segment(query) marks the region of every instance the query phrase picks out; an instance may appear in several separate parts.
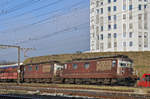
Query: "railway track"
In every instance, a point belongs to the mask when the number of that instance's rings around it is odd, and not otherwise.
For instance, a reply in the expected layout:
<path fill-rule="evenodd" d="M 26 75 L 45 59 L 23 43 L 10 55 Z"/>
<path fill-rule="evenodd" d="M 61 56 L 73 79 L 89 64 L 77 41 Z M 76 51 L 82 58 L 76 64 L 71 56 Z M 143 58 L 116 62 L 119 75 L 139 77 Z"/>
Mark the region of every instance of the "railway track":
<path fill-rule="evenodd" d="M 103 99 L 150 99 L 150 95 L 148 94 L 142 93 L 140 94 L 130 90 L 128 92 L 127 90 L 123 91 L 110 90 L 94 89 L 90 88 L 86 89 L 88 88 L 79 88 L 75 86 L 74 85 L 74 89 L 72 86 L 67 88 L 65 87 L 58 87 L 58 85 L 51 87 L 45 86 L 41 86 L 33 84 L 29 85 L 31 84 L 24 85 L 26 84 L 18 85 L 20 86 L 13 84 L 2 84 L 4 85 L 0 86 L 0 90 L 7 92 L 6 94 L 15 93 L 16 91 L 23 92 L 23 93 L 29 95 L 27 94 L 34 95 L 39 95 L 46 96 L 44 95 L 64 96 L 83 96 L 87 98 L 87 97 L 91 97 Z M 10 91 L 12 92 L 9 93 L 9 91 Z"/>

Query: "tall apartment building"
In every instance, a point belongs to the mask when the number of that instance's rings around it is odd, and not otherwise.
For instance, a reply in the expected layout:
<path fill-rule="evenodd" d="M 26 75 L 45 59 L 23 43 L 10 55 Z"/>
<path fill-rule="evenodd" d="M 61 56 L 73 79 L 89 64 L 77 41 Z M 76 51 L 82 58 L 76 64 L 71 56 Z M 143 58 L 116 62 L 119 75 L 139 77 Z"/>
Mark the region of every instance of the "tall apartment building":
<path fill-rule="evenodd" d="M 150 0 L 90 0 L 90 48 L 91 52 L 108 52 L 127 51 L 150 51 Z"/>

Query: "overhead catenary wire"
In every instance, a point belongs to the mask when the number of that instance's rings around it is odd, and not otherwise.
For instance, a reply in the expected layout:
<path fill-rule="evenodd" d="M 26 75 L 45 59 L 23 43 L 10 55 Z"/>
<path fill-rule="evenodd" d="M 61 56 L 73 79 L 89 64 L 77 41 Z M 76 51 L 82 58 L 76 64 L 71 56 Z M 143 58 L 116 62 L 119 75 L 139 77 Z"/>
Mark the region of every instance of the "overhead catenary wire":
<path fill-rule="evenodd" d="M 40 1 L 41 0 L 31 0 L 33 1 L 30 0 L 28 1 L 26 1 L 22 3 L 8 9 L 4 10 L 3 9 L 3 13 L 0 13 L 0 16 L 9 14 L 10 13 L 20 10 L 26 7 L 36 3 Z"/>
<path fill-rule="evenodd" d="M 49 18 L 45 18 L 47 19 L 44 19 L 34 23 L 23 26 L 15 28 L 15 31 L 20 29 L 29 27 L 42 22 L 42 21 L 46 21 L 50 19 Z M 115 15 L 117 15 L 125 12 L 123 11 L 120 12 Z M 3 32 L 4 31 L 5 31 L 4 29 L 3 31 L 0 31 L 2 34 Z M 136 7 L 134 8 L 132 9 L 134 9 L 138 8 Z M 126 11 L 128 11 L 127 9 Z M 132 10 L 132 12 L 133 12 L 133 11 Z"/>
<path fill-rule="evenodd" d="M 80 3 L 84 3 L 82 2 L 86 0 L 82 0 L 82 1 L 75 4 L 71 5 L 68 7 L 64 7 L 59 9 L 55 9 L 51 11 L 37 15 L 37 16 L 26 17 L 22 20 L 27 20 L 36 18 L 39 17 L 37 18 L 44 16 L 50 15 L 54 13 L 56 13 L 62 11 L 66 9 L 66 10 L 71 9 L 76 6 L 82 4 Z M 45 5 L 39 8 L 36 8 L 36 11 L 35 9 L 30 11 L 26 13 L 20 14 L 19 16 L 25 15 L 29 13 L 38 11 L 44 9 L 44 8 L 49 7 L 58 3 L 55 2 L 52 3 L 48 4 L 50 6 Z M 14 19 L 18 18 L 18 16 L 13 16 L 15 17 L 11 17 L 11 19 L 12 21 L 13 19 L 15 23 L 15 20 Z M 8 24 L 8 26 L 10 22 L 6 22 L 8 23 L 2 23 L 4 24 Z M 65 0 L 61 0 L 61 2 L 58 2 L 60 3 Z M 4 19 L 8 21 L 10 18 L 9 19 Z M 60 14 L 59 13 L 59 15 L 60 15 Z M 41 9 L 41 8 L 42 8 L 42 9 Z"/>
<path fill-rule="evenodd" d="M 33 40 L 37 40 L 39 39 L 35 39 Z M 134 17 L 134 16 L 133 15 L 133 17 Z M 30 38 L 30 40 L 31 40 L 31 39 Z"/>
<path fill-rule="evenodd" d="M 33 23 L 21 26 L 11 29 L 9 29 L 9 30 L 13 31 L 17 31 L 25 28 L 34 26 L 35 25 L 43 23 L 44 25 L 44 22 L 52 19 L 58 17 L 56 16 L 61 16 L 66 15 L 61 13 L 59 14 L 58 14 L 51 16 L 47 18 L 42 19 Z M 0 31 L 0 33 L 8 33 L 4 31 L 8 31 L 8 30 L 7 28 L 6 30 Z M 72 7 L 72 8 L 76 6 L 78 6 L 79 3 L 78 3 L 73 6 Z M 67 9 L 70 10 L 72 9 Z M 76 9 L 75 8 L 75 10 L 76 10 Z"/>
<path fill-rule="evenodd" d="M 67 28 L 61 31 L 55 32 L 54 32 L 51 34 L 46 35 L 41 38 L 34 38 L 29 40 L 33 41 L 36 40 L 34 41 L 44 39 L 58 35 L 63 33 L 75 31 L 73 30 L 81 29 L 79 30 L 89 28 L 89 25 L 87 26 L 84 25 L 86 24 L 87 25 L 87 23 L 85 23 L 83 24 L 78 24 L 80 25 L 73 26 L 69 28 Z M 18 44 L 27 43 L 30 41 L 25 41 L 23 42 L 18 43 Z M 1 54 L 1 56 L 5 55 L 5 56 L 10 54 L 10 52 L 6 54 Z M 36 50 L 41 50 L 43 49 L 36 48 Z"/>
<path fill-rule="evenodd" d="M 112 3 L 106 3 L 101 5 L 100 2 L 99 2 L 98 6 L 95 6 L 96 8 L 103 7 L 103 6 L 112 6 Z M 91 0 L 90 4 L 92 5 L 95 4 L 96 5 L 96 3 L 97 1 L 95 0 L 95 2 Z M 126 4 L 127 2 L 131 2 L 131 4 L 137 3 L 135 0 L 134 1 L 129 1 L 130 0 L 126 1 Z M 143 2 L 141 1 L 141 3 L 147 3 L 147 4 L 150 4 L 148 1 L 145 2 L 145 1 Z M 114 5 L 117 4 L 117 2 L 113 2 Z M 135 2 L 134 1 L 135 1 Z M 94 2 L 94 3 L 93 2 Z M 93 3 L 93 4 L 92 3 Z"/>
<path fill-rule="evenodd" d="M 38 11 L 45 8 L 49 7 L 53 5 L 55 5 L 65 0 L 56 0 L 58 1 L 51 2 L 45 5 L 31 10 L 26 12 L 24 12 L 18 15 L 12 16 L 9 18 L 3 18 L 6 20 L 13 20 L 21 16 L 32 13 L 33 12 Z"/>
<path fill-rule="evenodd" d="M 13 2 L 12 1 L 12 0 L 8 0 L 4 0 L 4 2 L 0 2 L 0 7 L 2 7 L 3 5 L 3 7 L 11 4 L 11 1 L 12 3 L 15 1 L 16 0 L 13 0 L 13 1 Z"/>
<path fill-rule="evenodd" d="M 61 33 L 65 34 L 63 33 L 68 33 L 68 34 L 72 32 L 76 32 L 74 29 L 76 28 L 73 28 L 67 31 L 64 31 L 55 35 L 53 35 L 46 38 L 48 38 L 58 35 L 63 34 Z M 80 25 L 83 27 L 78 27 L 75 29 L 82 31 L 80 30 L 87 30 L 88 27 L 89 29 L 89 25 L 84 26 Z M 62 39 L 60 40 L 64 41 L 68 41 L 71 42 L 72 40 L 72 39 L 70 36 L 74 37 L 75 36 L 70 35 L 69 37 Z M 38 48 L 37 50 L 43 51 L 48 50 L 50 49 L 46 49 L 42 47 L 43 48 Z M 84 33 L 80 34 L 81 37 L 82 35 L 88 33 L 86 32 L 82 32 Z M 80 40 L 78 39 L 80 38 L 76 38 L 76 41 Z M 85 39 L 90 39 L 88 37 Z M 59 45 L 61 43 L 60 41 Z M 41 40 L 40 38 L 39 40 Z M 25 43 L 27 43 L 26 41 Z M 86 24 L 86 23 L 85 22 L 85 24 Z M 77 36 L 77 35 L 76 34 L 76 36 Z M 80 35 L 78 35 L 78 36 L 79 36 Z M 43 39 L 43 38 L 42 37 L 42 39 Z M 57 46 L 57 45 L 56 44 L 56 46 Z"/>
<path fill-rule="evenodd" d="M 45 19 L 44 19 L 40 21 L 36 22 L 32 24 L 29 24 L 29 26 L 31 26 L 36 25 L 34 24 L 42 23 L 40 22 L 45 21 L 49 19 L 49 18 Z M 20 28 L 21 30 L 21 27 L 16 27 L 18 28 L 15 28 L 15 31 Z M 123 13 L 125 13 L 122 11 L 118 13 L 115 15 Z M 22 26 L 23 29 L 24 28 L 28 27 L 28 26 L 27 24 L 26 26 Z M 136 7 L 132 9 L 138 8 Z M 2 30 L 1 33 L 3 32 Z M 127 9 L 127 11 L 128 11 L 128 10 Z M 133 12 L 133 11 L 132 10 L 132 12 Z"/>
<path fill-rule="evenodd" d="M 89 26 L 83 27 L 79 27 L 82 26 L 86 25 L 89 23 L 87 22 L 85 23 L 80 24 L 67 28 L 64 29 L 59 31 L 53 32 L 49 34 L 44 35 L 39 37 L 29 38 L 29 40 L 25 40 L 19 43 L 16 44 L 18 44 L 27 43 L 31 41 L 35 41 L 44 39 L 49 38 L 55 36 L 59 34 L 61 34 L 65 32 L 71 31 L 71 32 L 77 29 L 88 28 L 89 28 Z"/>

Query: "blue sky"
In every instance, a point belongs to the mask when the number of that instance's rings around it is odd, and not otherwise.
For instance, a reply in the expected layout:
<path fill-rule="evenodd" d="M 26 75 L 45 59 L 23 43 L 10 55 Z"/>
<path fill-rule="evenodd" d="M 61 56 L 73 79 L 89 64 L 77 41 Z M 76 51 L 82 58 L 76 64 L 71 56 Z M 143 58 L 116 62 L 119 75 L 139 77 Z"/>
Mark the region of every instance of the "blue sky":
<path fill-rule="evenodd" d="M 55 54 L 70 53 L 74 53 L 77 51 L 85 51 L 89 50 L 89 35 L 90 37 L 89 30 L 89 15 L 89 0 L 0 0 L 0 44 L 9 45 L 18 45 L 24 48 L 34 48 L 37 50 L 27 52 L 28 57 L 29 57 L 40 56 Z M 3 60 L 17 61 L 17 50 L 12 48 L 10 49 L 0 49 L 0 61 Z M 23 57 L 23 52 L 21 52 L 21 60 L 23 60 L 27 57 Z"/>

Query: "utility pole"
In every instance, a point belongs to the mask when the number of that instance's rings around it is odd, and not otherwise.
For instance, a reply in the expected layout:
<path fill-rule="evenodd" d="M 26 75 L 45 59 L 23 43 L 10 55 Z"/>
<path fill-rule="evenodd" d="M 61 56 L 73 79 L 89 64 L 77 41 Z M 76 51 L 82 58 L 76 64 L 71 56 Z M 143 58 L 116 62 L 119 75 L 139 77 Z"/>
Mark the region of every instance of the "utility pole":
<path fill-rule="evenodd" d="M 17 79 L 17 83 L 19 86 L 20 82 L 20 53 L 21 49 L 25 49 L 24 50 L 28 49 L 29 50 L 33 48 L 21 48 L 20 46 L 10 45 L 0 45 L 0 48 L 6 49 L 9 48 L 17 48 L 18 50 L 18 56 L 17 54 L 18 59 L 18 63 L 17 74 L 18 72 Z"/>

